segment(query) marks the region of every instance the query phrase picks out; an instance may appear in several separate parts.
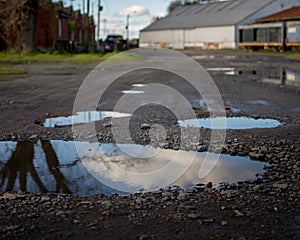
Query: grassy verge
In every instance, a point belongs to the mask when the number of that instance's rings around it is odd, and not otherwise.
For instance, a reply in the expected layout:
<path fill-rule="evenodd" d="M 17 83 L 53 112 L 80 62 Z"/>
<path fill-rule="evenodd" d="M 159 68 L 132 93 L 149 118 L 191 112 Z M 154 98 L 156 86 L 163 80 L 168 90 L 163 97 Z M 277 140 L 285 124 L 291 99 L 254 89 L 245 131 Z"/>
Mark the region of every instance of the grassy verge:
<path fill-rule="evenodd" d="M 79 54 L 57 53 L 56 52 L 52 53 L 40 53 L 22 54 L 12 53 L 0 52 L 0 63 L 11 64 L 17 64 L 40 63 L 61 63 L 84 64 L 88 64 L 103 60 L 112 55 L 114 54 L 112 53 L 113 54 L 94 53 L 90 53 L 84 54 L 86 53 Z"/>

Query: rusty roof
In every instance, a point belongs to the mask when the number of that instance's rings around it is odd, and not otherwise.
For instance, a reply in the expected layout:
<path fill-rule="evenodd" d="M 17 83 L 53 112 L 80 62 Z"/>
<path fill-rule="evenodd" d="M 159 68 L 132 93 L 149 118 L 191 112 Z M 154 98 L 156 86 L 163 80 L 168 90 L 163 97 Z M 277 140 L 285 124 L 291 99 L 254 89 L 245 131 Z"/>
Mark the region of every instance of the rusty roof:
<path fill-rule="evenodd" d="M 277 13 L 255 20 L 255 23 L 275 22 L 289 20 L 300 20 L 300 6 L 296 6 L 289 9 L 282 11 L 278 13 Z"/>

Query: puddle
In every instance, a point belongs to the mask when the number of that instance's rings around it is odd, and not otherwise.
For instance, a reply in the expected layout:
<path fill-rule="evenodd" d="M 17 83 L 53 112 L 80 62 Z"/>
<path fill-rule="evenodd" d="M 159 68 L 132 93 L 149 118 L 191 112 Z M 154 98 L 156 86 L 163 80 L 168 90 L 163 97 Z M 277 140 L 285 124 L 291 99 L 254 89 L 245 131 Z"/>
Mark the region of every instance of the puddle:
<path fill-rule="evenodd" d="M 230 67 L 210 67 L 212 68 L 207 68 L 205 69 L 209 72 L 219 72 L 225 75 L 231 76 L 235 76 L 239 75 L 244 76 L 250 76 L 259 75 L 259 78 L 260 76 L 262 82 L 275 84 L 279 84 L 283 86 L 300 86 L 300 72 L 296 72 L 285 68 L 284 67 L 280 67 L 276 69 L 267 69 L 269 70 L 264 69 L 263 71 L 258 71 L 255 69 L 238 69 Z"/>
<path fill-rule="evenodd" d="M 215 72 L 213 71 L 220 72 L 218 71 L 222 72 L 225 71 L 223 72 L 234 71 L 235 71 L 235 68 L 229 67 L 213 67 L 211 68 L 206 68 L 207 71 L 210 71 Z"/>
<path fill-rule="evenodd" d="M 263 77 L 262 82 L 267 83 L 277 84 L 283 86 L 292 86 L 299 87 L 300 85 L 300 72 L 295 72 L 290 70 L 284 69 L 286 68 L 281 68 L 279 72 L 271 72 L 267 74 L 267 75 Z"/>
<path fill-rule="evenodd" d="M 79 124 L 86 123 L 103 120 L 103 119 L 108 118 L 117 118 L 130 117 L 131 115 L 132 114 L 109 111 L 88 111 L 84 112 L 79 112 L 75 115 L 66 117 L 59 117 L 49 118 L 45 119 L 43 126 L 46 127 L 55 127 L 68 126 L 74 124 Z"/>
<path fill-rule="evenodd" d="M 127 94 L 144 94 L 144 91 L 138 90 L 123 90 L 122 93 Z"/>
<path fill-rule="evenodd" d="M 137 84 L 132 84 L 133 87 L 144 87 L 145 85 L 146 84 L 135 83 Z"/>
<path fill-rule="evenodd" d="M 191 57 L 194 59 L 215 59 L 216 57 L 217 56 L 211 55 L 195 55 Z M 236 59 L 236 56 L 232 55 L 226 55 L 222 57 L 225 59 Z M 219 58 L 221 57 L 219 56 L 217 57 Z"/>
<path fill-rule="evenodd" d="M 268 102 L 264 100 L 249 100 L 251 101 L 247 101 L 246 103 L 254 105 L 260 105 L 269 106 L 270 105 L 269 102 Z"/>
<path fill-rule="evenodd" d="M 225 129 L 242 129 L 263 128 L 274 128 L 281 125 L 282 124 L 278 121 L 273 119 L 257 119 L 245 117 L 230 117 L 226 118 L 222 117 L 218 117 L 214 118 L 209 118 L 191 119 L 183 120 L 178 121 L 178 124 L 182 127 L 190 127 L 207 128 L 211 129 L 212 127 L 212 120 L 214 124 L 214 129 L 223 129 L 224 121 L 225 121 L 227 128 Z"/>
<path fill-rule="evenodd" d="M 211 55 L 196 55 L 191 57 L 194 59 L 215 59 L 215 56 Z"/>
<path fill-rule="evenodd" d="M 58 192 L 71 193 L 81 195 L 90 195 L 99 193 L 110 195 L 114 193 L 124 193 L 135 192 L 141 189 L 150 190 L 160 188 L 165 181 L 165 175 L 158 177 L 151 177 L 135 178 L 131 179 L 127 178 L 127 172 L 140 173 L 154 171 L 163 167 L 171 161 L 175 164 L 174 171 L 182 165 L 183 161 L 195 158 L 195 160 L 183 176 L 182 176 L 173 183 L 182 187 L 189 187 L 199 183 L 206 183 L 210 181 L 216 184 L 224 182 L 236 182 L 255 178 L 256 174 L 263 173 L 263 169 L 266 164 L 258 161 L 251 161 L 249 157 L 241 157 L 226 155 L 221 155 L 212 171 L 204 178 L 198 179 L 199 170 L 202 165 L 205 153 L 169 150 L 165 149 L 155 149 L 148 146 L 123 144 L 122 148 L 130 149 L 131 153 L 147 153 L 154 150 L 156 154 L 149 158 L 143 158 L 131 157 L 125 154 L 114 144 L 105 144 L 82 142 L 75 143 L 57 140 L 45 141 L 0 142 L 0 182 L 1 191 L 16 191 L 20 190 L 28 192 L 38 193 L 43 192 Z M 118 191 L 105 185 L 94 178 L 79 159 L 84 159 L 84 163 L 97 170 L 98 177 L 115 186 L 124 190 L 123 192 Z M 216 158 L 215 154 L 210 153 L 208 160 Z M 122 174 L 114 169 L 122 169 L 127 171 Z M 177 154 L 181 154 L 182 158 L 174 160 L 174 158 Z M 21 179 L 20 176 L 26 176 Z"/>

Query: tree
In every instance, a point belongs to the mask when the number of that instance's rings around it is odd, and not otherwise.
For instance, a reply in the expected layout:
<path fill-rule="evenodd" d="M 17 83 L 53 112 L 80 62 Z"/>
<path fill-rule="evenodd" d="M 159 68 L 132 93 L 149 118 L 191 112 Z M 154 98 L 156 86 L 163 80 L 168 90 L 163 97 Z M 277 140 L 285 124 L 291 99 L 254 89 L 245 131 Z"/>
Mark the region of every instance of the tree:
<path fill-rule="evenodd" d="M 168 10 L 168 13 L 170 13 L 176 8 L 183 5 L 182 2 L 183 1 L 177 0 L 171 2 L 170 3 L 167 10 Z"/>
<path fill-rule="evenodd" d="M 18 52 L 27 52 L 35 50 L 36 46 L 36 20 L 39 3 L 39 0 L 6 0 L 6 2 L 1 5 L 0 12 L 0 34 L 10 50 L 14 50 Z"/>

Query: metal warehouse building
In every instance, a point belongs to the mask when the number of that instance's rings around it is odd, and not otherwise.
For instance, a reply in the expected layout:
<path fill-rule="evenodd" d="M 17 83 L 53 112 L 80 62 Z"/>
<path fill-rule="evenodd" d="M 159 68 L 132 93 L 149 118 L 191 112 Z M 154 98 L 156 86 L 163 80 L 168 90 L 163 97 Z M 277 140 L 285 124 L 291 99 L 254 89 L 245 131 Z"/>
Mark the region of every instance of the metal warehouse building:
<path fill-rule="evenodd" d="M 229 0 L 225 1 L 206 2 L 178 7 L 167 16 L 154 22 L 140 32 L 140 47 L 164 47 L 178 49 L 182 49 L 186 47 L 219 48 L 235 48 L 238 46 L 239 32 L 239 26 L 253 22 L 254 20 L 295 6 L 300 5 L 300 0 Z"/>

